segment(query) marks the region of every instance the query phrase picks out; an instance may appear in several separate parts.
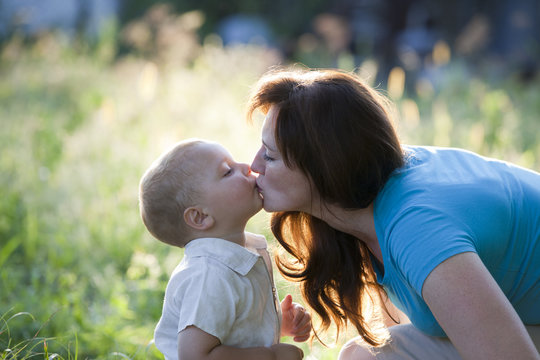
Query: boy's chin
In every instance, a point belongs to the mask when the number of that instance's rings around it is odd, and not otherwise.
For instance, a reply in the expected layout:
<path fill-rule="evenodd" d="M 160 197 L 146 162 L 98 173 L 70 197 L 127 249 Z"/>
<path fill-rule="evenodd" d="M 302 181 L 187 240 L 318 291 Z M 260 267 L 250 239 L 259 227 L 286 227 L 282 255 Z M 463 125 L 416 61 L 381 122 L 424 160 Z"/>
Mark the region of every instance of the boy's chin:
<path fill-rule="evenodd" d="M 260 212 L 263 208 L 263 206 L 262 201 L 256 208 L 253 214 L 253 216 Z"/>
<path fill-rule="evenodd" d="M 253 207 L 248 215 L 248 220 L 252 217 L 259 213 L 263 208 L 263 206 L 262 202 L 257 204 Z"/>
<path fill-rule="evenodd" d="M 257 212 L 258 212 L 264 208 L 264 200 L 261 196 L 257 202 Z"/>

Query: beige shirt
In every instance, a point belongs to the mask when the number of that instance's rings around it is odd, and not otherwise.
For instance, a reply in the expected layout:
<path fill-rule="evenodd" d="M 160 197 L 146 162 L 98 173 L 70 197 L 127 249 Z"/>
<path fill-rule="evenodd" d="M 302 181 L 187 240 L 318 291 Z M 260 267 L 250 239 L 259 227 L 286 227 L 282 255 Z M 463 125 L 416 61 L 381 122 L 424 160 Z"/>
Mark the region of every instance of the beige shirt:
<path fill-rule="evenodd" d="M 218 238 L 203 238 L 190 241 L 185 248 L 184 258 L 174 271 L 166 289 L 161 319 L 156 327 L 154 337 L 156 346 L 164 355 L 166 359 L 177 359 L 178 353 L 177 345 L 178 333 L 187 327 L 193 325 L 219 339 L 224 346 L 243 347 L 269 346 L 279 342 L 281 317 L 279 302 L 273 280 L 270 259 L 265 238 L 260 235 L 246 233 L 246 247 Z"/>

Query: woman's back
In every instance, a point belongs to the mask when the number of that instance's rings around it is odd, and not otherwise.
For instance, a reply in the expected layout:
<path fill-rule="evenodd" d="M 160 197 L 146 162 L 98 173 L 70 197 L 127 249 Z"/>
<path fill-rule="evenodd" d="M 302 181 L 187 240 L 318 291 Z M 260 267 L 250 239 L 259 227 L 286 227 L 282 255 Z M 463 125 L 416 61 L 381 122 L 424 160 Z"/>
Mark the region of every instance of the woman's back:
<path fill-rule="evenodd" d="M 384 261 L 384 278 L 380 277 L 390 296 L 420 329 L 434 335 L 444 335 L 421 297 L 423 282 L 434 268 L 448 258 L 459 253 L 472 251 L 477 253 L 523 320 L 527 324 L 540 324 L 540 224 L 540 174 L 500 161 L 484 158 L 470 152 L 456 149 L 411 146 L 405 148 L 407 152 L 407 164 L 393 174 L 375 201 L 375 221 Z"/>

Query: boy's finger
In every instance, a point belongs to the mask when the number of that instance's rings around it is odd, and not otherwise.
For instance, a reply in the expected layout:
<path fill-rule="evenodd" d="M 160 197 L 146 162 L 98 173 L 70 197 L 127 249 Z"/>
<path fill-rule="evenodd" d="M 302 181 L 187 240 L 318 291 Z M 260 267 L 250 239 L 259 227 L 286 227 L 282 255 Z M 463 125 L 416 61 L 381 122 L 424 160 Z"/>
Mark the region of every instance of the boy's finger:
<path fill-rule="evenodd" d="M 312 317 L 306 311 L 306 309 L 300 306 L 298 306 L 295 311 L 294 319 L 294 323 L 296 326 L 302 322 L 306 317 L 309 319 Z"/>
<path fill-rule="evenodd" d="M 298 332 L 298 334 L 308 334 L 308 336 L 311 332 L 312 326 L 311 328 L 311 323 L 307 323 L 303 325 Z"/>
<path fill-rule="evenodd" d="M 289 310 L 293 305 L 292 299 L 292 295 L 288 294 L 283 300 L 281 304 L 281 306 L 282 310 Z"/>
<path fill-rule="evenodd" d="M 311 325 L 310 317 L 306 316 L 305 317 L 301 319 L 297 322 L 295 322 L 294 327 L 296 329 L 302 329 L 306 327 L 310 327 Z"/>
<path fill-rule="evenodd" d="M 311 329 L 311 323 L 310 319 L 306 316 L 305 318 L 301 320 L 298 324 L 294 324 L 293 328 L 293 332 L 294 330 L 296 334 L 299 334 L 303 332 L 304 331 L 310 331 Z"/>

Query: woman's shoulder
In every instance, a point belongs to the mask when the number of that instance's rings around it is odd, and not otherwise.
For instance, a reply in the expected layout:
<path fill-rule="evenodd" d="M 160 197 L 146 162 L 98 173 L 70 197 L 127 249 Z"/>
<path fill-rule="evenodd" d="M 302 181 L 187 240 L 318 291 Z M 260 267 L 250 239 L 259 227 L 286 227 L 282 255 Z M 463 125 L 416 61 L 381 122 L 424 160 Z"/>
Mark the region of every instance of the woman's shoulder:
<path fill-rule="evenodd" d="M 382 197 L 397 195 L 398 199 L 406 199 L 405 195 L 410 194 L 414 195 L 417 200 L 420 194 L 442 194 L 447 190 L 453 192 L 462 187 L 483 186 L 487 183 L 495 183 L 500 182 L 502 173 L 507 170 L 502 161 L 485 157 L 464 149 L 429 146 L 403 146 L 405 164 L 391 175 L 381 192 Z"/>
<path fill-rule="evenodd" d="M 374 204 L 374 211 L 375 221 L 384 229 L 388 229 L 403 221 L 416 222 L 428 219 L 450 219 L 454 221 L 467 222 L 462 218 L 468 214 L 472 198 L 486 204 L 500 201 L 505 196 L 504 183 L 500 181 L 500 175 L 496 169 L 480 156 L 468 151 L 460 149 L 423 146 L 409 146 L 404 148 L 406 163 L 403 168 L 393 174 L 378 195 Z"/>
<path fill-rule="evenodd" d="M 405 164 L 401 170 L 412 168 L 422 165 L 438 166 L 442 166 L 446 168 L 456 165 L 456 162 L 484 162 L 495 159 L 489 159 L 469 150 L 460 148 L 450 147 L 429 146 L 411 145 L 403 145 Z"/>

